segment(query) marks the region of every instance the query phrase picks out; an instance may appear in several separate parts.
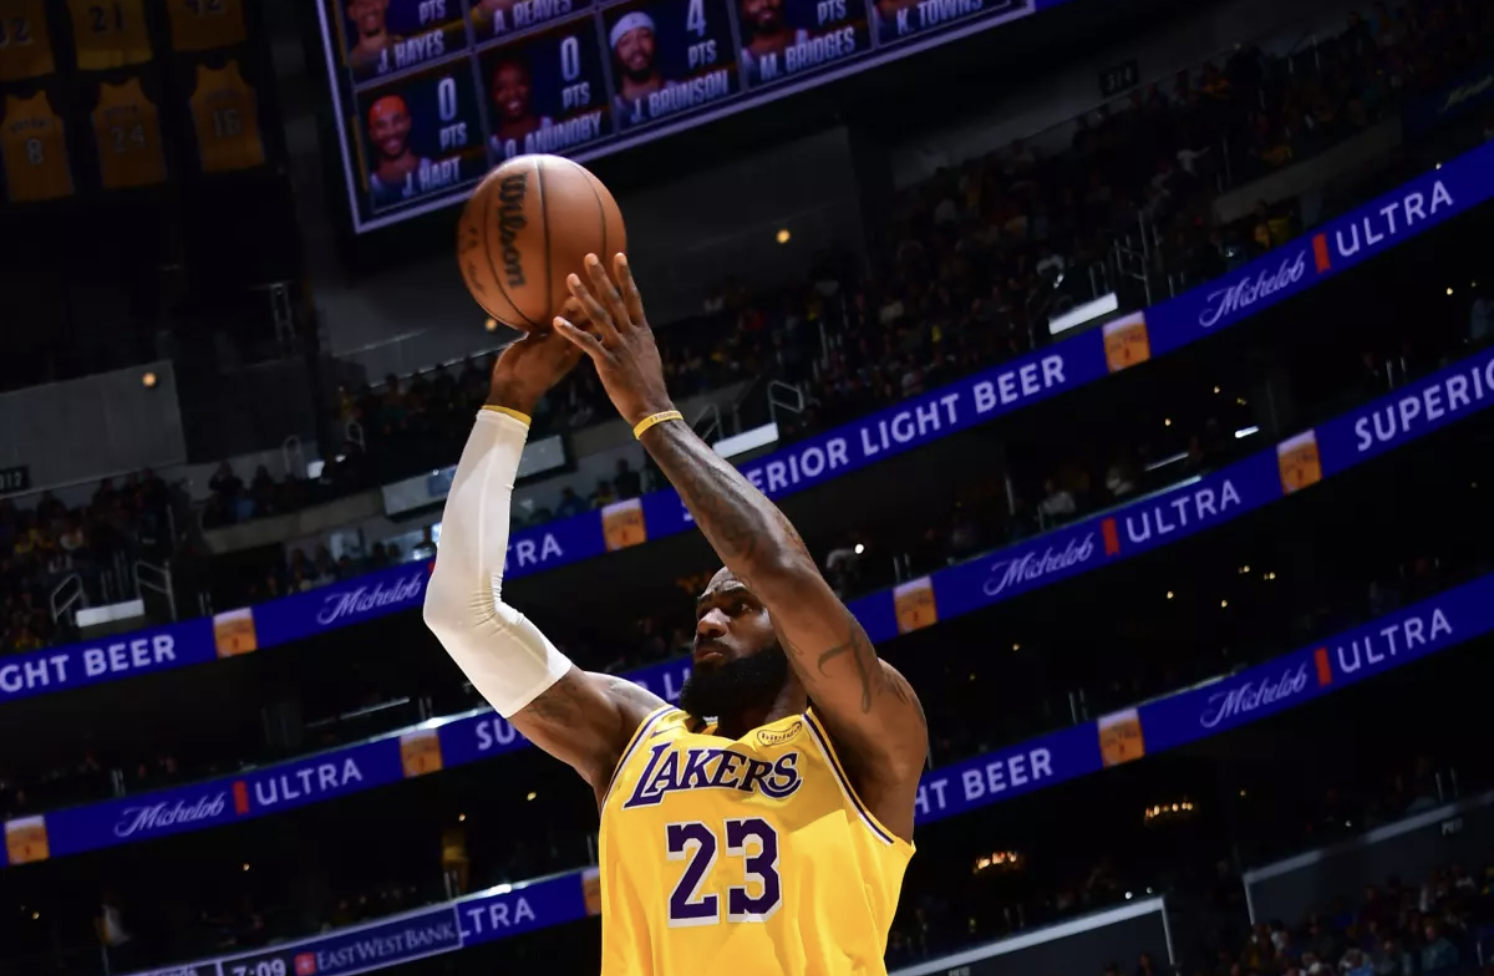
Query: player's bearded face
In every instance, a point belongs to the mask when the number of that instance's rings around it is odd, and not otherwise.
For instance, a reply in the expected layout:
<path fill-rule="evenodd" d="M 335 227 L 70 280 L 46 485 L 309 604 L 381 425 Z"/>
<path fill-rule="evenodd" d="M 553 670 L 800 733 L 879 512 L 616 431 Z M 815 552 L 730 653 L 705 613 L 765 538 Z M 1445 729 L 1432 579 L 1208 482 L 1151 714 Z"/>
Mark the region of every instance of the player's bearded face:
<path fill-rule="evenodd" d="M 698 717 L 720 717 L 740 714 L 743 710 L 771 705 L 788 680 L 789 664 L 764 605 L 725 569 L 717 573 L 696 606 L 698 615 L 692 672 L 681 692 L 680 707 Z"/>
<path fill-rule="evenodd" d="M 698 717 L 716 717 L 738 714 L 746 709 L 770 705 L 788 680 L 789 667 L 786 655 L 780 643 L 775 640 L 759 650 L 739 657 L 719 660 L 709 667 L 695 666 L 680 693 L 680 708 Z"/>
<path fill-rule="evenodd" d="M 655 40 L 652 31 L 641 27 L 630 31 L 619 39 L 617 49 L 618 59 L 628 74 L 638 79 L 645 79 L 652 73 L 655 49 Z"/>

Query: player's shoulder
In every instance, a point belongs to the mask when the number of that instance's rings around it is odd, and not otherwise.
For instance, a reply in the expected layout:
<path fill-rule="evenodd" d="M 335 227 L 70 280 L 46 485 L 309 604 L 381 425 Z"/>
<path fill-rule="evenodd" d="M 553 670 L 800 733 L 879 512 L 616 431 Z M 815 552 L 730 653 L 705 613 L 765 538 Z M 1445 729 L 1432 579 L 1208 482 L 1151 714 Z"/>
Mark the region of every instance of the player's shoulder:
<path fill-rule="evenodd" d="M 622 677 L 598 672 L 589 672 L 591 679 L 597 682 L 599 688 L 612 700 L 636 712 L 640 722 L 650 714 L 668 706 L 665 700 L 641 685 Z"/>

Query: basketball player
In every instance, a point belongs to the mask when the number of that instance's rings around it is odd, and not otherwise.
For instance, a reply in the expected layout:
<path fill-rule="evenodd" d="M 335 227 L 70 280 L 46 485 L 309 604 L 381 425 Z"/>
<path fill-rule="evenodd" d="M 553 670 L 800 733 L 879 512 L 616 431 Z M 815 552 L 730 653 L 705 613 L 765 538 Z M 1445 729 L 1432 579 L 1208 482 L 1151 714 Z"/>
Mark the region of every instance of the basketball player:
<path fill-rule="evenodd" d="M 764 80 L 761 59 L 768 55 L 774 56 L 777 74 L 785 74 L 782 55 L 791 45 L 806 43 L 809 34 L 803 29 L 791 29 L 785 23 L 783 17 L 783 0 L 741 0 L 742 23 L 752 38 L 742 49 L 741 58 L 747 69 L 749 84 Z"/>
<path fill-rule="evenodd" d="M 593 788 L 601 813 L 600 875 L 603 928 L 602 976 L 682 976 L 726 967 L 731 973 L 882 974 L 886 938 L 913 843 L 914 804 L 929 737 L 919 701 L 902 675 L 879 659 L 860 625 L 827 585 L 790 522 L 767 498 L 682 422 L 666 391 L 660 358 L 625 258 L 614 260 L 619 291 L 594 255 L 587 256 L 585 281 L 570 275 L 571 300 L 553 332 L 529 335 L 506 350 L 495 366 L 490 393 L 459 463 L 444 513 L 442 545 L 428 586 L 424 619 L 477 689 L 528 739 L 574 768 Z M 693 668 L 676 708 L 622 678 L 579 670 L 527 619 L 501 599 L 512 489 L 534 405 L 585 353 L 593 360 L 611 399 L 684 501 L 697 525 L 725 563 L 698 599 Z"/>
<path fill-rule="evenodd" d="M 349 62 L 355 66 L 364 67 L 377 63 L 382 52 L 393 46 L 399 39 L 388 32 L 386 18 L 390 0 L 350 0 L 346 12 L 357 33 L 356 42 L 349 52 Z"/>
<path fill-rule="evenodd" d="M 531 133 L 554 125 L 552 118 L 535 116 L 531 105 L 532 81 L 529 68 L 522 60 L 506 59 L 498 63 L 492 75 L 490 96 L 497 111 L 497 123 L 496 130 L 490 140 L 492 150 L 504 159 L 529 150 L 525 140 Z"/>
<path fill-rule="evenodd" d="M 377 161 L 369 179 L 369 190 L 376 206 L 385 206 L 413 196 L 419 192 L 413 175 L 430 166 L 430 160 L 418 156 L 408 144 L 412 124 L 408 108 L 403 96 L 387 95 L 376 100 L 370 108 L 368 116 L 368 137 L 377 155 Z"/>
<path fill-rule="evenodd" d="M 673 85 L 664 79 L 655 61 L 656 47 L 656 34 L 654 22 L 648 14 L 641 11 L 632 11 L 620 18 L 610 31 L 609 41 L 618 70 L 619 88 L 615 101 L 618 111 L 627 116 L 630 124 L 640 124 L 649 120 L 649 115 L 644 106 L 648 96 Z"/>

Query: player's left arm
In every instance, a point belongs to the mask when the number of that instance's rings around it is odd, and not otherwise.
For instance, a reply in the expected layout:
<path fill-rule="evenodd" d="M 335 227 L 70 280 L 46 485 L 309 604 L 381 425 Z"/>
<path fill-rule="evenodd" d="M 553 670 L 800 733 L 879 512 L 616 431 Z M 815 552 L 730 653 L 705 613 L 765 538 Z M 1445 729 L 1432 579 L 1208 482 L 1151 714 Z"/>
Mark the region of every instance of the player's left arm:
<path fill-rule="evenodd" d="M 878 656 L 864 629 L 827 584 L 796 530 L 774 504 L 682 422 L 664 422 L 648 428 L 639 439 L 680 494 L 695 521 L 728 568 L 767 608 L 794 670 L 841 750 L 859 793 L 888 828 L 906 839 L 912 836 L 914 798 L 928 748 L 927 724 L 918 698 L 902 675 Z M 587 256 L 587 283 L 571 275 L 572 300 L 566 314 L 591 326 L 586 332 L 562 317 L 556 327 L 593 359 L 605 387 L 626 421 L 635 425 L 649 416 L 674 409 L 665 387 L 660 357 L 625 257 L 614 261 L 615 286 L 598 260 Z"/>

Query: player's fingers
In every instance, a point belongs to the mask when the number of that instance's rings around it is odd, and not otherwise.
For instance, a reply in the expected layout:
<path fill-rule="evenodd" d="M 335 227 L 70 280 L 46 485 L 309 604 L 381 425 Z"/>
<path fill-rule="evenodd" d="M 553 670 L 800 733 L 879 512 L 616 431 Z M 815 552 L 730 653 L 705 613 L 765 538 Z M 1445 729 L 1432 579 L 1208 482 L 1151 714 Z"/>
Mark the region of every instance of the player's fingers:
<path fill-rule="evenodd" d="M 585 259 L 585 267 L 594 293 L 610 313 L 619 331 L 626 331 L 634 324 L 619 292 L 600 259 L 594 254 L 588 254 Z"/>
<path fill-rule="evenodd" d="M 620 252 L 614 256 L 614 273 L 619 285 L 624 305 L 631 322 L 637 326 L 646 322 L 641 296 L 626 256 Z"/>
<path fill-rule="evenodd" d="M 573 273 L 567 276 L 567 284 L 574 300 L 580 304 L 592 328 L 604 343 L 616 342 L 620 338 L 612 317 L 593 295 L 579 276 Z"/>
<path fill-rule="evenodd" d="M 605 352 L 598 337 L 582 329 L 561 317 L 557 316 L 553 321 L 556 331 L 570 342 L 581 353 L 588 355 L 594 360 L 599 361 Z"/>

